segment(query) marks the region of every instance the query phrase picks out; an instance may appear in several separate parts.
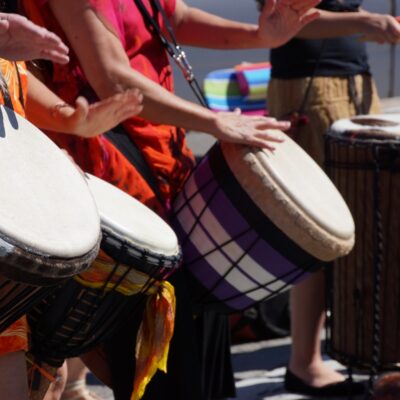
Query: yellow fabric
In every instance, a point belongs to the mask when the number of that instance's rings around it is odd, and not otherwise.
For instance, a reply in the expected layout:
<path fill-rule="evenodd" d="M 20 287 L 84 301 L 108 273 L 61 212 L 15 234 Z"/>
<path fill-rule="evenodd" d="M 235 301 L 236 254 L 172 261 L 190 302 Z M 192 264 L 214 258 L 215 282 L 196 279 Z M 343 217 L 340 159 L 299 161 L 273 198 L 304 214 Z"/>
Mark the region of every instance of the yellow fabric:
<path fill-rule="evenodd" d="M 108 281 L 110 274 L 114 268 L 115 261 L 103 251 L 101 249 L 96 259 L 88 270 L 74 277 L 75 280 L 84 286 L 96 289 L 104 289 L 108 291 L 113 290 L 116 284 L 118 284 L 116 290 L 125 296 L 129 296 L 137 294 L 143 290 L 145 285 L 149 287 L 147 292 L 149 295 L 153 294 L 157 289 L 158 281 L 152 280 L 149 276 L 121 263 L 117 270 L 113 275 L 109 282 Z M 125 273 L 126 275 L 122 282 L 118 283 L 120 279 Z"/>
<path fill-rule="evenodd" d="M 167 361 L 170 341 L 172 337 L 174 329 L 175 307 L 176 307 L 174 289 L 168 282 L 162 282 L 157 293 L 150 297 L 147 301 L 146 307 L 142 323 L 138 332 L 136 347 L 136 371 L 134 383 L 134 389 L 130 400 L 139 400 L 143 395 L 147 385 L 158 369 L 166 373 L 167 371 Z"/>
<path fill-rule="evenodd" d="M 136 345 L 136 369 L 134 381 L 134 389 L 130 400 L 138 400 L 143 396 L 146 387 L 158 369 L 167 372 L 167 363 L 170 341 L 173 336 L 176 304 L 175 294 L 173 286 L 165 281 L 158 281 L 125 265 L 121 264 L 112 278 L 107 282 L 116 262 L 101 249 L 98 256 L 92 266 L 85 272 L 73 278 L 82 285 L 96 289 L 113 290 L 120 277 L 129 270 L 122 282 L 117 286 L 116 290 L 124 295 L 129 296 L 137 294 L 147 288 L 146 293 L 148 297 L 144 314 L 137 336 Z"/>

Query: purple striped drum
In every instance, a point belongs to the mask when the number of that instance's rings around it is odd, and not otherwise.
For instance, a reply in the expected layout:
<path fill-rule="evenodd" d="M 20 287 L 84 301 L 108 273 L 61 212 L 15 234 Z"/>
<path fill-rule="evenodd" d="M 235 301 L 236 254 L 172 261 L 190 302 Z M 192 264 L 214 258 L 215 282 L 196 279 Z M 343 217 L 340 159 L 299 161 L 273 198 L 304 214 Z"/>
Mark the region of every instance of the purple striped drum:
<path fill-rule="evenodd" d="M 203 306 L 228 312 L 245 309 L 290 287 L 304 279 L 326 262 L 347 254 L 354 245 L 354 222 L 347 206 L 331 181 L 312 159 L 287 136 L 285 142 L 278 145 L 274 152 L 230 143 L 220 143 L 214 146 L 198 165 L 174 203 L 174 227 L 183 247 L 184 267 L 187 272 L 191 292 L 195 301 Z"/>

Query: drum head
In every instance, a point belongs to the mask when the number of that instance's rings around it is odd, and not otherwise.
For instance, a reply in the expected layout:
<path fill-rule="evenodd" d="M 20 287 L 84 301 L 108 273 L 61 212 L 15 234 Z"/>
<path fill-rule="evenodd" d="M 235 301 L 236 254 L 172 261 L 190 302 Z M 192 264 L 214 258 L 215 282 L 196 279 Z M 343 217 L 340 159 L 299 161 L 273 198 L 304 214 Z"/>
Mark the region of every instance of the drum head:
<path fill-rule="evenodd" d="M 68 277 L 80 271 L 95 255 L 100 234 L 100 224 L 97 210 L 84 178 L 66 155 L 38 129 L 26 120 L 5 107 L 0 106 L 0 188 L 0 257 L 1 273 L 13 276 L 14 272 L 3 264 L 14 264 L 5 260 L 15 256 L 15 273 L 19 275 L 18 270 L 41 277 Z M 17 259 L 24 256 L 24 252 L 28 260 Z"/>
<path fill-rule="evenodd" d="M 367 141 L 393 141 L 399 143 L 400 141 L 400 115 L 396 114 L 391 114 L 389 115 L 368 115 L 358 116 L 348 119 L 342 119 L 335 122 L 328 133 L 328 136 L 339 139 L 343 139 L 366 142 Z"/>
<path fill-rule="evenodd" d="M 258 206 L 268 217 L 272 221 L 296 243 L 320 260 L 329 261 L 350 251 L 354 242 L 354 222 L 351 214 L 341 195 L 328 177 L 309 155 L 291 139 L 286 136 L 284 142 L 277 145 L 276 150 L 272 152 L 268 150 L 224 143 L 222 147 L 224 155 L 233 173 L 247 193 Z"/>
<path fill-rule="evenodd" d="M 86 173 L 88 183 L 96 202 L 100 215 L 103 233 L 107 234 L 121 243 L 125 243 L 135 249 L 147 254 L 154 255 L 155 259 L 159 261 L 162 259 L 166 260 L 169 258 L 175 263 L 179 261 L 181 256 L 180 249 L 176 235 L 169 225 L 154 212 L 134 198 L 130 196 L 116 187 L 100 179 Z"/>

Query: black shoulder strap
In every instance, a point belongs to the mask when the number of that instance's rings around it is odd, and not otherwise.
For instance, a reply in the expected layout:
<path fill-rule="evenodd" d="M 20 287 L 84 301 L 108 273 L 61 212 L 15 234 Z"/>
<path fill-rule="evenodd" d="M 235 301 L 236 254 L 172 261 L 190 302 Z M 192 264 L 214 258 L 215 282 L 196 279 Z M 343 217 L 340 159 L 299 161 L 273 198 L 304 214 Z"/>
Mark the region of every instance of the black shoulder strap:
<path fill-rule="evenodd" d="M 158 37 L 164 47 L 170 56 L 178 66 L 200 104 L 205 107 L 208 108 L 207 100 L 194 74 L 193 69 L 188 60 L 186 54 L 177 42 L 174 32 L 165 11 L 158 0 L 154 0 L 150 1 L 150 5 L 155 7 L 156 11 L 161 15 L 168 33 L 169 39 L 163 33 L 157 19 L 153 18 L 147 9 L 142 0 L 133 0 L 141 13 L 151 32 Z"/>
<path fill-rule="evenodd" d="M 132 138 L 126 132 L 122 125 L 118 125 L 118 126 L 109 131 L 104 134 L 107 139 L 115 146 L 138 171 L 146 181 L 154 193 L 161 204 L 165 204 L 165 200 L 161 194 L 156 177 L 155 177 L 143 155 Z"/>

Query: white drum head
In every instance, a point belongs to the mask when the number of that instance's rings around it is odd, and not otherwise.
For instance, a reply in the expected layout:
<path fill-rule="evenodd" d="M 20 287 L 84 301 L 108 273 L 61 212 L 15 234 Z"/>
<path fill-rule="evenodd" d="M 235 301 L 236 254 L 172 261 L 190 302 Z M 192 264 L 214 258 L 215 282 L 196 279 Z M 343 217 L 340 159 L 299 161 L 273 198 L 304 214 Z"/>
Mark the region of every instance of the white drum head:
<path fill-rule="evenodd" d="M 330 131 L 338 134 L 339 135 L 349 135 L 354 134 L 355 138 L 362 136 L 365 138 L 371 137 L 373 139 L 385 139 L 400 140 L 400 114 L 394 114 L 386 115 L 382 114 L 378 114 L 374 115 L 368 115 L 356 116 L 352 118 L 335 121 L 332 125 Z"/>
<path fill-rule="evenodd" d="M 167 223 L 151 210 L 137 200 L 116 187 L 94 176 L 87 174 L 87 181 L 95 199 L 98 207 L 101 219 L 102 229 L 115 236 L 141 249 L 164 256 L 171 257 L 177 256 L 180 252 L 177 238 L 174 232 Z"/>
<path fill-rule="evenodd" d="M 221 144 L 224 156 L 232 172 L 243 188 L 252 200 L 277 227 L 302 248 L 320 260 L 329 261 L 348 253 L 354 245 L 354 222 L 351 214 L 341 195 L 328 177 L 310 156 L 287 135 L 284 142 L 276 145 L 275 151 L 230 144 L 226 143 Z"/>
<path fill-rule="evenodd" d="M 100 232 L 99 218 L 96 207 L 85 180 L 66 155 L 38 129 L 26 120 L 12 111 L 0 106 L 0 225 L 0 257 L 13 251 L 14 244 L 35 254 L 59 258 L 70 259 L 83 256 L 93 250 L 98 243 Z"/>
<path fill-rule="evenodd" d="M 308 154 L 290 138 L 286 137 L 284 142 L 276 146 L 276 150 L 273 152 L 266 150 L 259 151 L 258 157 L 264 168 L 268 171 L 275 181 L 290 200 L 315 222 L 325 230 L 339 238 L 348 239 L 354 235 L 354 222 L 351 214 L 347 206 L 342 197 L 334 185 L 324 172 Z"/>

